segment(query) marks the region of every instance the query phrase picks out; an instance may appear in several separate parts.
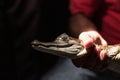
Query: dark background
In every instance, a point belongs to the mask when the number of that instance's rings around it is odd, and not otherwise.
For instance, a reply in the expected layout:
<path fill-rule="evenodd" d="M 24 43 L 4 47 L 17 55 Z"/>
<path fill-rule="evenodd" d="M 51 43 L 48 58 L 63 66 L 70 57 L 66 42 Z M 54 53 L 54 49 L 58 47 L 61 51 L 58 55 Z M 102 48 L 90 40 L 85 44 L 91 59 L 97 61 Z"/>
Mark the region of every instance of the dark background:
<path fill-rule="evenodd" d="M 14 79 L 16 80 L 16 78 L 19 80 L 38 80 L 40 76 L 41 74 L 41 76 L 53 67 L 56 63 L 59 58 L 59 57 L 41 52 L 36 51 L 31 48 L 31 44 L 29 43 L 35 39 L 37 39 L 41 41 L 52 41 L 59 35 L 64 32 L 68 32 L 69 13 L 68 4 L 69 4 L 68 0 L 0 0 L 0 40 L 1 56 L 0 60 L 1 64 L 0 63 L 1 70 L 0 68 L 1 75 L 0 73 L 1 79 L 2 80 Z"/>

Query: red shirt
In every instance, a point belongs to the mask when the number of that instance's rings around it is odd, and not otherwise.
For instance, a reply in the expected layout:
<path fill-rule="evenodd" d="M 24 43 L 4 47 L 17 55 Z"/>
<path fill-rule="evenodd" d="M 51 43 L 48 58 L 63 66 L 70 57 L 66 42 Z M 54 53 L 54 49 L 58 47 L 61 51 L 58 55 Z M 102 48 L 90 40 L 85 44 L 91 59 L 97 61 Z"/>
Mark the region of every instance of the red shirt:
<path fill-rule="evenodd" d="M 109 44 L 116 44 L 120 43 L 120 0 L 70 0 L 70 11 L 72 15 L 76 14 L 81 13 L 87 16 L 92 18 L 97 10 L 99 14 L 99 16 L 98 14 L 100 21 L 101 19 L 101 34 L 108 43 Z"/>

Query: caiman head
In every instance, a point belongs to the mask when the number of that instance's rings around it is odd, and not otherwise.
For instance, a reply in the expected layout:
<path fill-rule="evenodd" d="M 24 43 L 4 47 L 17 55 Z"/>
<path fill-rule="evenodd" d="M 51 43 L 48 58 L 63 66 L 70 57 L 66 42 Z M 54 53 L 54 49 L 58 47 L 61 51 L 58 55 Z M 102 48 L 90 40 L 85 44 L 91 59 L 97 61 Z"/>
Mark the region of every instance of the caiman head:
<path fill-rule="evenodd" d="M 73 58 L 79 57 L 78 56 L 86 54 L 86 49 L 81 45 L 80 44 L 79 40 L 75 38 L 73 38 L 69 36 L 65 33 L 62 34 L 56 38 L 53 42 L 41 42 L 37 40 L 35 40 L 31 43 L 33 48 L 39 51 L 41 51 L 55 55 L 66 57 Z"/>

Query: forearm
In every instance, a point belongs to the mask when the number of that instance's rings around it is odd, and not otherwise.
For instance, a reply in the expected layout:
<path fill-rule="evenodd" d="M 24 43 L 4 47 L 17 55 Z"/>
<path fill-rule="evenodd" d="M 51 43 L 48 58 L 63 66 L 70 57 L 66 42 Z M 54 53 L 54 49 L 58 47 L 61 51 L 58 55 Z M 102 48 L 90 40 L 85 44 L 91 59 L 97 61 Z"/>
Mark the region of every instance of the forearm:
<path fill-rule="evenodd" d="M 71 16 L 70 21 L 70 29 L 69 27 L 70 32 L 74 37 L 78 37 L 80 33 L 86 31 L 90 31 L 97 30 L 94 24 L 85 16 L 81 14 L 77 14 L 73 16 Z"/>

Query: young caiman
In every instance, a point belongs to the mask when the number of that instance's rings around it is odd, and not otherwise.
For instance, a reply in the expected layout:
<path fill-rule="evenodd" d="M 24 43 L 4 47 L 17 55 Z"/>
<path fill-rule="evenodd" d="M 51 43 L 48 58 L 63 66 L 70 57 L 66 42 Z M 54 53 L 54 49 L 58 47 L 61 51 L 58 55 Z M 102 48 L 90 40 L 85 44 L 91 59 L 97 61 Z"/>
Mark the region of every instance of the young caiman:
<path fill-rule="evenodd" d="M 91 50 L 89 49 L 87 49 L 82 46 L 80 41 L 77 39 L 69 36 L 65 33 L 62 34 L 56 38 L 53 42 L 43 42 L 36 40 L 32 41 L 32 43 L 31 43 L 33 48 L 36 50 L 41 51 L 55 55 L 63 57 L 67 57 L 71 59 L 72 59 L 84 56 L 85 55 Z M 97 45 L 96 44 L 93 46 L 98 46 L 102 49 L 106 50 L 107 52 L 107 57 L 108 57 L 107 61 L 108 65 L 108 69 L 110 69 L 116 72 L 120 73 L 120 44 L 114 45 L 103 46 Z"/>

